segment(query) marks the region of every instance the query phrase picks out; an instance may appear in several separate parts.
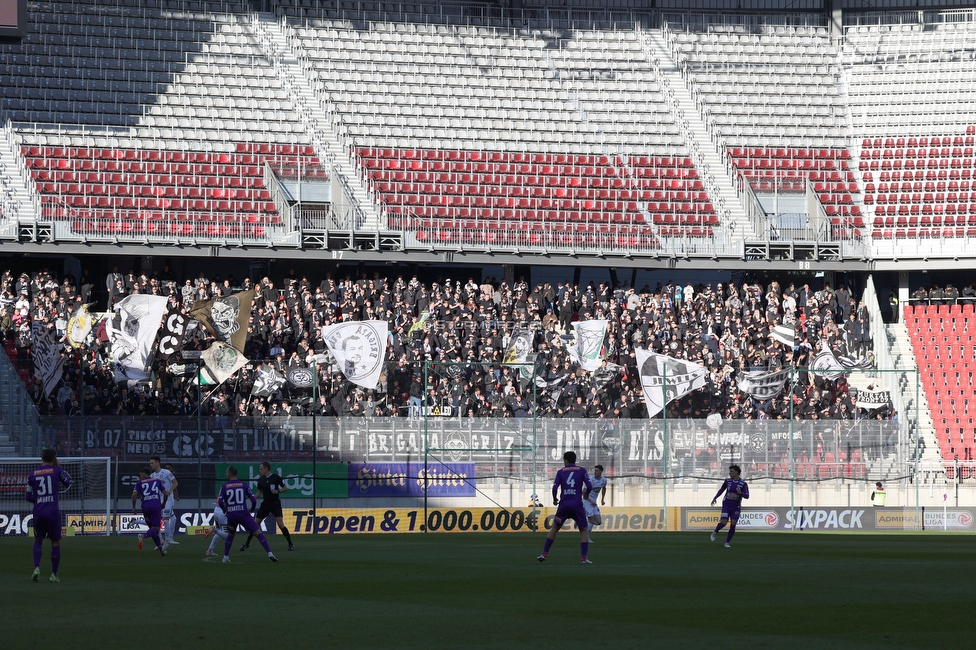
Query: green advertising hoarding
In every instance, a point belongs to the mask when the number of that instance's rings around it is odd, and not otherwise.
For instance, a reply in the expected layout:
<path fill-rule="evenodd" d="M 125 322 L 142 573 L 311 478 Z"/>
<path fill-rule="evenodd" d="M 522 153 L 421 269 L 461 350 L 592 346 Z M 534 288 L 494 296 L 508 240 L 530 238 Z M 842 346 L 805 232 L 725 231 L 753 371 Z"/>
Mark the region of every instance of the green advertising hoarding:
<path fill-rule="evenodd" d="M 314 467 L 319 479 L 313 479 L 313 464 L 308 462 L 271 462 L 271 471 L 281 476 L 287 490 L 281 494 L 281 499 L 311 499 L 313 495 L 317 498 L 347 498 L 348 493 L 347 486 L 347 465 L 343 463 L 319 463 Z M 256 493 L 257 480 L 261 477 L 259 471 L 260 461 L 252 463 L 234 463 L 238 470 L 238 478 L 247 482 Z M 222 484 L 226 475 L 226 470 L 232 464 L 216 464 L 217 484 Z"/>

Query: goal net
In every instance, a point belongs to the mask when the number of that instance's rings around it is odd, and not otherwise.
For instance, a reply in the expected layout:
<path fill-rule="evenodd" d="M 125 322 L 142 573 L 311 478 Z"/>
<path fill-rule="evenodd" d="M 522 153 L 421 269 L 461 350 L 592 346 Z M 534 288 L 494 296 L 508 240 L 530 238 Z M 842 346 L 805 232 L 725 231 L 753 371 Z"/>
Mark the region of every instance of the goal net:
<path fill-rule="evenodd" d="M 71 476 L 71 486 L 60 494 L 59 500 L 63 526 L 68 534 L 81 535 L 108 535 L 112 531 L 110 464 L 112 459 L 105 457 L 77 458 L 58 458 L 58 464 Z M 25 500 L 26 483 L 30 472 L 42 464 L 38 458 L 0 458 L 0 536 L 32 535 L 32 504 Z"/>

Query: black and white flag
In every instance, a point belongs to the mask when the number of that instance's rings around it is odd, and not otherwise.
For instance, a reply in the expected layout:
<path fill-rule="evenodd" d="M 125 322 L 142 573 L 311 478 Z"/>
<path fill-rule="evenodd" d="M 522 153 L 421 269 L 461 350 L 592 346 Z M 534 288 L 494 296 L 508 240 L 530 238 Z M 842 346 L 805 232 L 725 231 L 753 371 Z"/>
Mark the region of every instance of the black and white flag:
<path fill-rule="evenodd" d="M 239 353 L 243 353 L 248 334 L 248 325 L 255 291 L 249 290 L 228 296 L 224 296 L 204 301 L 198 301 L 194 303 L 190 311 L 190 316 L 200 322 L 211 335 L 235 348 Z"/>
<path fill-rule="evenodd" d="M 340 370 L 348 381 L 368 389 L 375 389 L 385 364 L 388 329 L 388 322 L 377 320 L 375 321 L 351 321 L 323 327 L 322 332 L 323 339 L 337 362 Z"/>
<path fill-rule="evenodd" d="M 845 368 L 836 358 L 829 348 L 824 344 L 821 349 L 812 360 L 810 368 L 817 375 L 830 380 L 835 381 L 843 376 Z"/>
<path fill-rule="evenodd" d="M 773 327 L 770 336 L 774 340 L 778 341 L 791 348 L 795 347 L 795 331 L 793 326 L 787 325 L 778 325 Z"/>
<path fill-rule="evenodd" d="M 863 408 L 869 410 L 874 410 L 888 406 L 891 400 L 889 391 L 885 390 L 876 390 L 878 391 L 857 388 L 856 405 L 859 408 Z"/>
<path fill-rule="evenodd" d="M 35 377 L 41 381 L 45 395 L 50 395 L 62 377 L 62 370 L 64 361 L 61 355 L 62 344 L 58 342 L 55 331 L 46 327 L 36 320 L 32 325 L 31 331 L 32 337 L 32 345 L 31 350 L 33 361 Z"/>
<path fill-rule="evenodd" d="M 604 320 L 575 321 L 573 325 L 575 332 L 575 343 L 567 347 L 570 357 L 586 371 L 592 372 L 601 366 L 603 345 L 607 329 L 608 321 Z"/>
<path fill-rule="evenodd" d="M 525 363 L 527 356 L 532 349 L 535 332 L 529 328 L 515 327 L 510 338 L 503 360 L 504 364 L 516 364 Z"/>
<path fill-rule="evenodd" d="M 287 381 L 289 385 L 295 388 L 309 388 L 313 386 L 314 382 L 314 368 L 309 368 L 296 366 L 288 367 L 287 374 Z"/>
<path fill-rule="evenodd" d="M 705 387 L 707 380 L 707 370 L 700 365 L 689 361 L 672 358 L 642 349 L 635 349 L 637 364 L 649 417 L 653 418 L 664 409 L 667 404 L 695 390 Z"/>
<path fill-rule="evenodd" d="M 765 401 L 777 396 L 782 392 L 788 380 L 789 374 L 789 368 L 777 371 L 750 371 L 742 373 L 737 383 L 740 391 L 759 401 Z"/>
<path fill-rule="evenodd" d="M 195 375 L 198 371 L 199 365 L 194 363 L 181 363 L 177 364 L 168 364 L 168 370 L 171 375 L 178 376 Z"/>
<path fill-rule="evenodd" d="M 602 365 L 594 370 L 591 380 L 598 391 L 602 391 L 619 373 L 622 368 L 617 364 L 608 362 L 605 366 Z"/>
<path fill-rule="evenodd" d="M 187 316 L 180 313 L 179 309 L 173 309 L 165 318 L 162 325 L 161 336 L 158 346 L 158 356 L 164 359 L 167 359 L 182 349 L 185 336 L 191 319 Z"/>
<path fill-rule="evenodd" d="M 106 321 L 105 328 L 111 348 L 112 363 L 116 382 L 129 381 L 144 381 L 149 378 L 148 365 L 153 344 L 159 331 L 160 324 L 166 309 L 167 297 L 142 294 L 135 294 L 124 298 L 115 305 L 115 314 Z"/>
<path fill-rule="evenodd" d="M 864 358 L 854 358 L 850 356 L 841 356 L 836 359 L 846 368 L 849 369 L 860 369 L 864 370 L 872 368 L 872 363 L 868 360 Z"/>
<path fill-rule="evenodd" d="M 266 397 L 271 395 L 286 383 L 286 377 L 272 368 L 262 368 L 256 371 L 253 387 L 252 385 L 251 395 L 258 397 Z"/>

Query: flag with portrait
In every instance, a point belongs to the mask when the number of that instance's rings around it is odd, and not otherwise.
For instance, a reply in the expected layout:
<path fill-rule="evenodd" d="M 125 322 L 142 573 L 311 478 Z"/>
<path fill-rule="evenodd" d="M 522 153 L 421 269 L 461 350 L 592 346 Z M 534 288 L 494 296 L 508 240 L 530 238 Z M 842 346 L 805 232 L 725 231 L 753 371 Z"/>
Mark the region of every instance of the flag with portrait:
<path fill-rule="evenodd" d="M 220 341 L 229 345 L 242 354 L 247 340 L 249 322 L 251 309 L 255 293 L 253 289 L 228 296 L 224 296 L 208 300 L 195 302 L 189 314 L 194 319 L 200 322 L 209 333 Z"/>
<path fill-rule="evenodd" d="M 105 321 L 105 330 L 110 346 L 115 381 L 146 381 L 149 377 L 148 366 L 151 359 L 151 351 L 160 327 L 160 323 L 166 310 L 167 298 L 162 296 L 135 294 L 127 297 L 115 304 L 115 313 Z"/>
<path fill-rule="evenodd" d="M 520 364 L 526 362 L 527 355 L 531 352 L 535 333 L 533 329 L 519 327 L 515 327 L 512 332 L 509 343 L 504 355 L 503 364 Z"/>
<path fill-rule="evenodd" d="M 66 335 L 66 339 L 69 345 L 75 349 L 81 348 L 86 342 L 91 333 L 96 321 L 95 316 L 90 313 L 87 304 L 82 304 L 77 307 L 67 322 Z"/>
<path fill-rule="evenodd" d="M 348 381 L 368 389 L 375 389 L 385 365 L 388 328 L 387 321 L 350 321 L 322 327 L 322 336 L 328 348 L 336 360 L 340 370 Z"/>

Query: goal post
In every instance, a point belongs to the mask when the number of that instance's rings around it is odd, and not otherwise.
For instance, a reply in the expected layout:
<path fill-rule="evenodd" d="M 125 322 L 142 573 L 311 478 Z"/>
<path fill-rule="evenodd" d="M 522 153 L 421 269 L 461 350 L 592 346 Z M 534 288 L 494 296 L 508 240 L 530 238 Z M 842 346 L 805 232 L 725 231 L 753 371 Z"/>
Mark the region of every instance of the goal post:
<path fill-rule="evenodd" d="M 111 457 L 58 457 L 58 463 L 71 477 L 71 485 L 58 496 L 63 526 L 68 534 L 81 535 L 110 535 L 112 531 L 112 498 Z M 0 536 L 32 535 L 32 504 L 24 499 L 28 475 L 32 470 L 41 465 L 40 458 L 0 457 Z"/>

